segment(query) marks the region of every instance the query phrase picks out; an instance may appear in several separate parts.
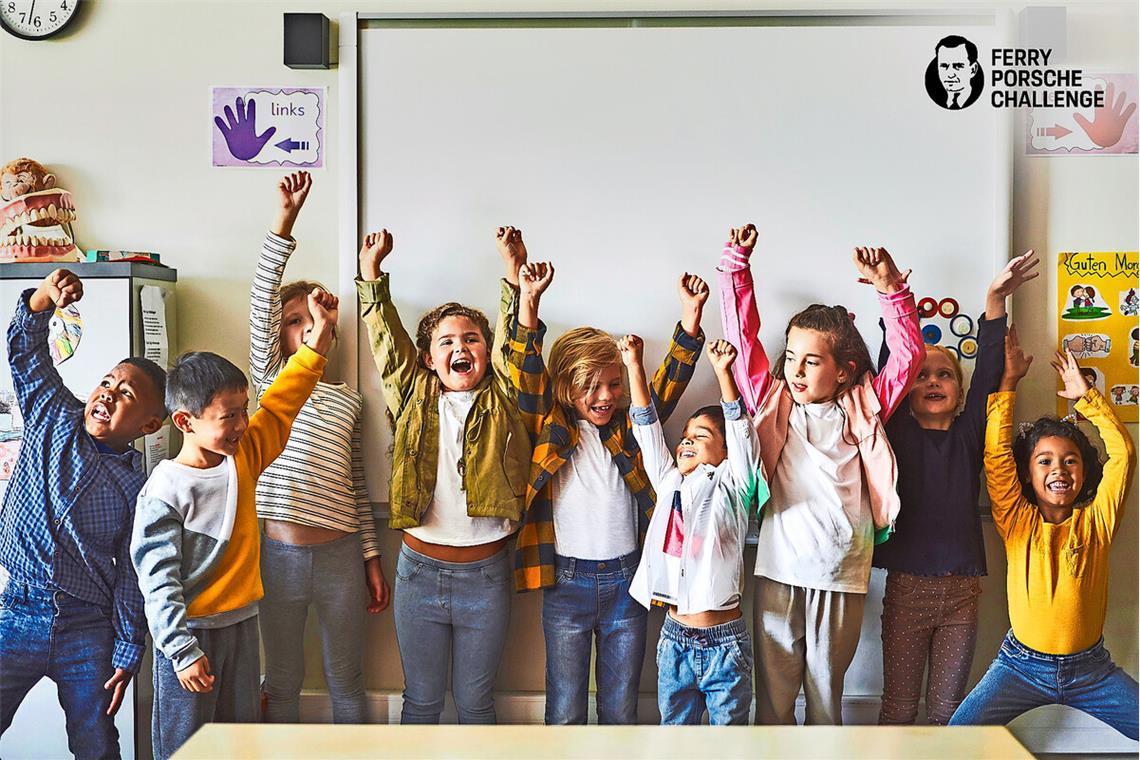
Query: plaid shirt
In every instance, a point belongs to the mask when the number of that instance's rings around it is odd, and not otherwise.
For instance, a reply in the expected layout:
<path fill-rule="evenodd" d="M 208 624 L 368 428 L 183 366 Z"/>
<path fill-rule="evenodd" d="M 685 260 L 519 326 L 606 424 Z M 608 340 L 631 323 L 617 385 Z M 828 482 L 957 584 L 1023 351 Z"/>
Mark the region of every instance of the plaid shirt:
<path fill-rule="evenodd" d="M 61 592 L 108 610 L 116 634 L 112 666 L 136 672 L 144 649 L 146 628 L 141 595 L 129 551 L 135 501 L 145 479 L 140 454 L 132 448 L 119 454 L 96 442 L 85 432 L 85 405 L 68 390 L 51 360 L 47 335 L 54 310 L 32 313 L 27 302 L 33 290 L 23 292 L 8 332 L 8 358 L 24 427 L 18 458 L 0 510 L 0 563 L 14 581 Z"/>
<path fill-rule="evenodd" d="M 555 545 L 552 484 L 554 475 L 571 457 L 578 443 L 578 433 L 574 412 L 553 402 L 551 383 L 542 356 L 542 343 L 546 328 L 541 321 L 537 330 L 524 328 L 514 315 L 509 346 L 509 377 L 518 395 L 518 404 L 534 446 L 526 498 L 527 512 L 518 536 L 515 557 L 515 582 L 517 591 L 525 591 L 552 586 L 555 582 Z M 639 545 L 643 542 L 656 497 L 644 468 L 640 449 L 633 435 L 628 414 L 619 414 L 600 430 L 600 437 L 638 505 Z M 663 363 L 655 375 L 650 387 L 653 404 L 663 422 L 670 416 L 691 378 L 704 341 L 704 333 L 692 338 L 678 324 Z"/>

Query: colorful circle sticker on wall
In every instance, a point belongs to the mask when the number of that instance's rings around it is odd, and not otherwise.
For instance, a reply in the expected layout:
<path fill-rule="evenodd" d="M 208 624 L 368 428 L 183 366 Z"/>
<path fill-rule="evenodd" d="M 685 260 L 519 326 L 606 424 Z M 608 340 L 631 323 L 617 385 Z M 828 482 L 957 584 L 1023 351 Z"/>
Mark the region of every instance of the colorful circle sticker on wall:
<path fill-rule="evenodd" d="M 937 311 L 937 302 L 934 298 L 928 297 L 924 297 L 917 303 L 917 309 L 919 316 L 925 318 L 934 316 Z"/>
<path fill-rule="evenodd" d="M 961 337 L 968 336 L 973 332 L 974 324 L 972 318 L 965 314 L 959 314 L 950 320 L 950 331 L 955 335 Z"/>
<path fill-rule="evenodd" d="M 951 318 L 955 316 L 959 313 L 959 304 L 954 298 L 943 298 L 938 304 L 938 313 L 947 318 Z"/>
<path fill-rule="evenodd" d="M 82 338 L 83 327 L 82 318 L 75 303 L 56 310 L 49 324 L 49 343 L 50 351 L 54 364 L 58 365 L 67 360 L 74 354 Z"/>
<path fill-rule="evenodd" d="M 922 333 L 923 339 L 926 344 L 936 344 L 942 339 L 942 330 L 937 325 L 931 324 L 927 324 L 922 327 Z"/>
<path fill-rule="evenodd" d="M 956 357 L 956 358 L 961 359 L 961 353 L 957 347 L 949 345 L 947 345 L 942 347 L 946 349 L 946 350 Z"/>
<path fill-rule="evenodd" d="M 958 345 L 958 352 L 961 358 L 972 358 L 977 354 L 978 346 L 977 339 L 971 336 L 967 336 L 962 338 Z"/>

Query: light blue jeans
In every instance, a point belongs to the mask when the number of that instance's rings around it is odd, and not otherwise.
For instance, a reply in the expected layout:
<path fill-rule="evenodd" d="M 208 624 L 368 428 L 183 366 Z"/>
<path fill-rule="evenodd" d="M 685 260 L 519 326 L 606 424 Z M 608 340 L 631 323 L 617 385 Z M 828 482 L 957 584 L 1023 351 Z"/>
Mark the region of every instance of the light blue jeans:
<path fill-rule="evenodd" d="M 658 701 L 662 725 L 680 724 L 699 725 L 707 708 L 710 725 L 748 725 L 752 696 L 753 659 L 751 639 L 744 616 L 719 625 L 701 628 L 685 626 L 666 614 L 657 648 L 658 684 Z"/>
<path fill-rule="evenodd" d="M 495 724 L 493 690 L 508 628 L 513 579 L 506 548 L 487 559 L 466 563 L 442 562 L 419 553 L 403 545 L 398 559 L 394 595 L 395 627 L 405 681 L 401 724 L 438 724 L 443 710 L 450 662 L 453 694 L 460 724 Z"/>
<path fill-rule="evenodd" d="M 1138 738 L 1138 683 L 1112 662 L 1109 652 L 1103 647 L 1103 639 L 1091 648 L 1069 655 L 1050 655 L 1030 649 L 1017 640 L 1011 630 L 1003 641 L 997 657 L 983 677 L 954 713 L 949 725 L 1004 725 L 1023 713 L 1042 705 L 1061 704 L 1081 710 L 1103 721 L 1133 740 Z"/>
<path fill-rule="evenodd" d="M 320 625 L 324 672 L 331 700 L 334 723 L 367 723 L 363 662 L 367 596 L 362 550 L 359 535 L 350 534 L 333 541 L 314 545 L 294 545 L 261 536 L 261 573 L 265 595 L 260 604 L 260 627 L 265 656 L 266 723 L 299 723 L 299 699 L 305 673 L 304 632 L 309 607 L 315 607 Z"/>
<path fill-rule="evenodd" d="M 586 724 L 588 715 L 588 694 L 591 651 L 596 638 L 597 649 L 595 666 L 598 724 L 636 724 L 638 692 L 646 641 L 647 610 L 630 596 L 629 587 L 639 560 L 639 551 L 621 557 L 606 561 L 583 560 L 555 555 L 557 584 L 544 590 L 542 619 L 546 652 L 546 706 L 545 719 L 547 724 Z"/>

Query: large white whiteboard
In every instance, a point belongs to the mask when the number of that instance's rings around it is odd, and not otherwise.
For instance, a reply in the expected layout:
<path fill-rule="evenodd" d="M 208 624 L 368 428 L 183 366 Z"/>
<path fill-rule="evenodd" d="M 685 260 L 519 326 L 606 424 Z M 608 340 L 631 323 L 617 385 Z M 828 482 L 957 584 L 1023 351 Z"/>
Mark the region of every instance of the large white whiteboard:
<path fill-rule="evenodd" d="M 948 112 L 931 103 L 922 77 L 938 40 L 949 33 L 963 33 L 983 51 L 1002 44 L 1001 21 L 880 18 L 831 23 L 718 21 L 716 26 L 465 25 L 360 25 L 358 67 L 342 53 L 341 65 L 357 83 L 358 231 L 388 227 L 397 243 L 389 264 L 394 296 L 409 332 L 425 310 L 450 299 L 495 311 L 501 270 L 491 234 L 498 224 L 522 227 L 533 260 L 554 260 L 558 276 L 542 306 L 551 341 L 567 328 L 584 324 L 647 338 L 647 355 L 658 362 L 679 309 L 674 286 L 681 271 L 694 271 L 714 283 L 717 257 L 729 226 L 753 220 L 761 230 L 754 266 L 769 353 L 780 353 L 787 317 L 810 302 L 842 303 L 855 312 L 874 355 L 880 343 L 873 290 L 856 284 L 849 253 L 854 245 L 884 245 L 915 272 L 911 281 L 918 295 L 952 296 L 976 316 L 996 263 L 1008 257 L 1009 162 L 1006 120 L 983 100 L 966 111 Z M 389 438 L 376 374 L 360 327 L 359 379 L 368 402 L 365 430 L 370 489 L 375 501 L 386 500 Z M 703 359 L 677 417 L 717 398 L 712 374 Z M 703 325 L 710 338 L 721 334 L 716 284 Z"/>

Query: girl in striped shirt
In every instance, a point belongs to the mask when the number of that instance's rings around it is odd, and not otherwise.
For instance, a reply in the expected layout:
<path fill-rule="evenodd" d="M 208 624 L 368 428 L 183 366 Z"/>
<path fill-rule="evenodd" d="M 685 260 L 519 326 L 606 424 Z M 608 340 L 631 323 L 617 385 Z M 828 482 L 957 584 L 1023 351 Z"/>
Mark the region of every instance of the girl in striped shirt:
<path fill-rule="evenodd" d="M 366 613 L 379 613 L 388 606 L 389 589 L 380 565 L 380 549 L 364 479 L 360 440 L 361 393 L 345 384 L 321 381 L 296 419 L 285 450 L 259 479 L 256 495 L 258 517 L 265 520 L 260 564 L 265 594 L 260 607 L 261 634 L 266 656 L 266 722 L 299 722 L 299 694 L 304 674 L 303 631 L 309 607 L 315 606 L 320 624 L 325 672 L 335 723 L 362 723 L 367 720 L 362 661 Z M 250 365 L 252 381 L 260 397 L 312 327 L 304 295 L 320 284 L 302 281 L 281 285 L 284 268 L 296 246 L 291 231 L 312 184 L 308 172 L 296 172 L 280 180 L 277 216 L 264 242 L 251 289 L 250 330 Z"/>

